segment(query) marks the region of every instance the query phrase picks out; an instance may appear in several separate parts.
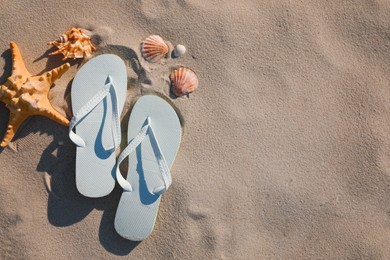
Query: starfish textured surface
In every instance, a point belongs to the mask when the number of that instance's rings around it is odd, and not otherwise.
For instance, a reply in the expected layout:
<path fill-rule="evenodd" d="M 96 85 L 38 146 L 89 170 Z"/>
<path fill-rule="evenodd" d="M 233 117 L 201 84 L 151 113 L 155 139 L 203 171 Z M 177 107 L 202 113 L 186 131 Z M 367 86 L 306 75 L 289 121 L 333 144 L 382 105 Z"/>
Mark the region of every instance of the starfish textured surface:
<path fill-rule="evenodd" d="M 38 115 L 46 117 L 66 126 L 69 125 L 69 120 L 54 109 L 48 99 L 48 94 L 51 86 L 55 80 L 59 78 L 69 69 L 70 65 L 69 62 L 48 72 L 35 76 L 31 75 L 26 68 L 19 50 L 15 42 L 11 42 L 10 46 L 12 53 L 12 74 L 3 85 L 0 86 L 0 101 L 2 101 L 10 111 L 9 121 L 6 133 L 3 140 L 0 145 L 2 147 L 6 147 L 12 139 L 22 122 L 30 116 Z"/>

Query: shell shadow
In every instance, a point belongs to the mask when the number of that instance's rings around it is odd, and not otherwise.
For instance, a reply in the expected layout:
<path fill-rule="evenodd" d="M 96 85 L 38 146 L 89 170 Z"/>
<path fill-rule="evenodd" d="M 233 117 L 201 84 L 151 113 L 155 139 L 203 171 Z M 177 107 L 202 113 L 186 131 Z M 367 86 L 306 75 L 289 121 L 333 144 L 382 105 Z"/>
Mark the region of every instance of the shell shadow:
<path fill-rule="evenodd" d="M 49 49 L 39 57 L 32 62 L 36 62 L 45 58 L 47 58 L 46 67 L 38 74 L 41 74 L 50 69 L 52 69 L 60 66 L 66 63 L 68 63 L 72 66 L 77 65 L 77 69 L 78 68 L 83 64 L 83 59 L 72 59 L 62 60 L 63 56 L 61 54 L 55 55 L 48 55 L 52 52 L 56 50 L 56 46 L 51 46 L 51 48 Z"/>
<path fill-rule="evenodd" d="M 180 97 L 176 96 L 173 91 L 171 86 L 170 84 L 169 97 L 174 100 L 175 100 L 179 98 L 185 98 L 189 99 L 190 98 L 190 94 L 186 94 Z"/>

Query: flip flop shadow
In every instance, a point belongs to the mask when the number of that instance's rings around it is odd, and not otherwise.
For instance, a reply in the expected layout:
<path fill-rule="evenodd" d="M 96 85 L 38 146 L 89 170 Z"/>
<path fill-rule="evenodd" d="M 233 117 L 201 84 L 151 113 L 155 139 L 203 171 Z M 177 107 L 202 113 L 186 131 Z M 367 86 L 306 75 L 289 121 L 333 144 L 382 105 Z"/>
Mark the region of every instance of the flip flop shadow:
<path fill-rule="evenodd" d="M 103 211 L 99 232 L 99 239 L 103 247 L 108 251 L 118 255 L 128 255 L 140 242 L 132 242 L 121 237 L 115 232 L 114 225 L 114 221 L 117 205 L 122 192 L 119 186 L 116 186 L 113 192 L 109 195 L 102 198 L 93 199 L 82 196 L 77 190 L 75 182 L 75 147 L 68 137 L 68 132 L 67 128 L 44 118 L 42 122 L 36 123 L 34 117 L 32 117 L 26 121 L 34 120 L 32 124 L 23 124 L 16 135 L 14 140 L 28 135 L 32 132 L 42 132 L 53 137 L 53 141 L 49 144 L 43 152 L 37 167 L 37 171 L 45 173 L 46 186 L 49 193 L 47 208 L 47 215 L 49 223 L 57 227 L 63 227 L 70 226 L 83 220 L 91 211 L 95 209 Z M 136 52 L 130 48 L 118 45 L 108 45 L 100 48 L 96 54 L 110 53 L 118 55 L 125 61 L 126 65 L 134 70 L 138 77 L 138 79 L 128 78 L 128 89 L 140 88 L 140 84 L 151 84 L 151 80 L 149 79 L 145 70 L 140 63 Z M 0 77 L 0 83 L 4 83 L 12 71 L 12 52 L 8 49 L 0 55 L 6 60 L 3 73 Z M 45 70 L 49 69 L 62 65 L 66 61 L 62 61 L 60 56 L 47 56 L 52 49 L 47 51 L 40 57 L 34 61 L 38 61 L 46 56 L 48 57 Z M 70 94 L 71 80 L 67 85 L 64 97 L 68 105 L 68 109 L 66 109 L 67 117 L 71 118 L 70 99 Z M 9 118 L 9 112 L 5 105 L 0 102 L 0 122 L 8 122 Z M 0 136 L 4 136 L 7 125 L 6 123 L 0 123 Z M 81 60 L 69 60 L 70 64 L 80 66 L 85 62 Z M 0 148 L 0 154 L 4 150 Z M 49 124 L 54 124 L 49 126 L 43 127 Z"/>

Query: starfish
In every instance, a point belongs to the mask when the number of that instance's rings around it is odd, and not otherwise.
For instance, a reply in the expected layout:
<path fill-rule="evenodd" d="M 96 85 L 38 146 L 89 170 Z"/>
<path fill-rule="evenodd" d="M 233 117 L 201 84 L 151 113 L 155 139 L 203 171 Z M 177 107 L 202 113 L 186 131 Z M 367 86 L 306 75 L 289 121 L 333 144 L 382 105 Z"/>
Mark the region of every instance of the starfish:
<path fill-rule="evenodd" d="M 69 126 L 69 120 L 54 109 L 50 103 L 48 97 L 49 90 L 54 81 L 59 78 L 69 69 L 70 65 L 69 62 L 48 72 L 35 76 L 31 75 L 26 68 L 19 50 L 15 42 L 11 42 L 10 46 L 12 53 L 12 74 L 3 85 L 0 85 L 0 101 L 2 101 L 10 111 L 9 120 L 7 130 L 3 140 L 0 145 L 2 147 L 6 147 L 12 139 L 20 126 L 29 116 L 37 115 L 44 116 L 66 126 Z"/>

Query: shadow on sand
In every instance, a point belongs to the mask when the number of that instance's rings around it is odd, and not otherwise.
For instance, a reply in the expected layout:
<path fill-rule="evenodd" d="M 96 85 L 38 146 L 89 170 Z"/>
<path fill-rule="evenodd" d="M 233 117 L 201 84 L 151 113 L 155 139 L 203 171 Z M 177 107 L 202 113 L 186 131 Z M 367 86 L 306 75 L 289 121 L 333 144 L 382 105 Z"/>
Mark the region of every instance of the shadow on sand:
<path fill-rule="evenodd" d="M 40 123 L 28 124 L 30 118 L 23 123 L 13 140 L 26 136 L 33 132 L 41 132 L 53 137 L 53 140 L 42 153 L 37 170 L 46 174 L 46 183 L 49 194 L 47 210 L 48 219 L 51 224 L 58 227 L 64 227 L 72 225 L 83 220 L 93 209 L 102 210 L 103 214 L 99 229 L 99 239 L 103 247 L 108 251 L 118 255 L 127 255 L 140 243 L 126 240 L 118 235 L 115 231 L 114 226 L 114 221 L 117 205 L 121 195 L 121 189 L 117 186 L 112 193 L 103 198 L 93 199 L 82 196 L 77 190 L 75 183 L 75 147 L 68 137 L 67 128 L 45 118 L 39 117 L 32 117 L 34 121 L 39 119 Z M 112 45 L 108 46 L 102 47 L 96 55 L 107 53 L 115 54 L 121 57 L 129 67 L 135 71 L 138 77 L 137 79 L 129 78 L 128 88 L 134 88 L 142 84 L 152 84 L 141 64 L 135 51 L 124 46 Z M 5 59 L 4 73 L 0 78 L 0 83 L 4 83 L 11 74 L 12 68 L 11 59 L 11 52 L 8 48 L 1 56 Z M 40 60 L 46 56 L 48 57 L 45 70 L 51 69 L 64 63 L 59 56 L 47 56 L 52 50 L 52 48 L 36 60 Z M 9 111 L 2 102 L 0 105 L 0 122 L 9 122 Z M 70 98 L 70 92 L 71 82 L 68 83 L 64 96 L 70 108 L 71 101 Z M 6 130 L 7 124 L 0 123 L 0 140 Z M 78 60 L 72 61 L 71 59 L 70 64 L 72 65 L 82 66 L 82 62 Z M 0 154 L 4 150 L 0 148 Z M 66 115 L 70 118 L 71 114 Z"/>
<path fill-rule="evenodd" d="M 113 192 L 102 198 L 93 199 L 82 196 L 77 190 L 75 183 L 75 147 L 66 136 L 66 143 L 58 151 L 58 158 L 59 162 L 58 166 L 45 170 L 40 168 L 37 170 L 49 172 L 51 177 L 52 187 L 52 191 L 50 194 L 48 204 L 48 218 L 51 224 L 58 226 L 68 226 L 83 220 L 91 211 L 95 209 L 103 211 L 103 215 L 101 221 L 99 229 L 99 239 L 103 247 L 107 250 L 117 255 L 127 255 L 140 243 L 127 240 L 118 235 L 114 228 L 114 222 L 116 210 L 122 192 L 120 187 L 116 186 Z M 151 83 L 140 63 L 137 55 L 135 51 L 124 46 L 113 45 L 109 45 L 99 49 L 96 55 L 107 53 L 115 54 L 121 57 L 125 61 L 126 65 L 134 70 L 138 76 L 138 80 L 128 79 L 128 88 L 133 88 L 142 83 L 147 84 Z M 50 144 L 42 156 L 41 161 L 54 161 L 51 157 L 53 148 Z M 69 97 L 70 88 L 65 95 Z M 71 101 L 67 99 L 69 106 Z M 56 141 L 53 141 L 55 147 Z M 63 165 L 66 161 L 67 165 Z"/>

